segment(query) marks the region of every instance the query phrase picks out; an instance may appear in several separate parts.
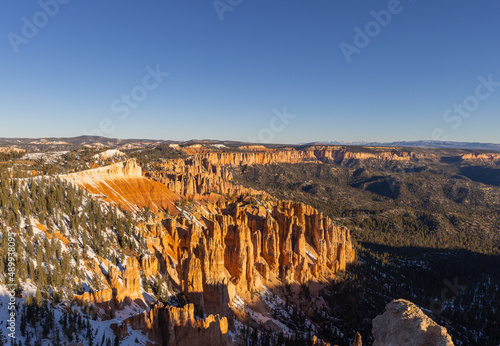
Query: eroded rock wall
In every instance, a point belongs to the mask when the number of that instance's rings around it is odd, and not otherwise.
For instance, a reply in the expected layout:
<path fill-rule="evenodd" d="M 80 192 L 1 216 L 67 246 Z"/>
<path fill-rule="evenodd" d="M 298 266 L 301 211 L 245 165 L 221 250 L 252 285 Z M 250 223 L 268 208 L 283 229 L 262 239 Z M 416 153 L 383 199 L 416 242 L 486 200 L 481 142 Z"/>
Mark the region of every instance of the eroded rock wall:
<path fill-rule="evenodd" d="M 193 304 L 188 304 L 183 307 L 163 306 L 163 304 L 158 304 L 149 310 L 126 319 L 119 325 L 112 326 L 118 336 L 123 339 L 126 335 L 127 331 L 127 325 L 136 330 L 141 330 L 147 334 L 152 342 L 156 344 L 174 346 L 213 345 L 231 345 L 232 341 L 228 333 L 228 322 L 226 318 L 215 315 L 210 315 L 202 319 L 195 319 L 195 312 Z"/>
<path fill-rule="evenodd" d="M 261 290 L 263 286 L 278 282 L 283 284 L 306 283 L 311 280 L 324 281 L 332 278 L 355 259 L 349 230 L 343 227 L 335 226 L 329 218 L 324 216 L 312 207 L 288 201 L 255 203 L 250 199 L 239 202 L 219 202 L 203 207 L 207 213 L 197 211 L 190 214 L 191 223 L 185 223 L 185 215 L 179 214 L 166 223 L 166 240 L 156 245 L 156 251 L 162 254 L 163 261 L 178 263 L 175 275 L 182 290 L 202 313 L 227 313 L 227 306 L 236 293 L 244 297 Z"/>

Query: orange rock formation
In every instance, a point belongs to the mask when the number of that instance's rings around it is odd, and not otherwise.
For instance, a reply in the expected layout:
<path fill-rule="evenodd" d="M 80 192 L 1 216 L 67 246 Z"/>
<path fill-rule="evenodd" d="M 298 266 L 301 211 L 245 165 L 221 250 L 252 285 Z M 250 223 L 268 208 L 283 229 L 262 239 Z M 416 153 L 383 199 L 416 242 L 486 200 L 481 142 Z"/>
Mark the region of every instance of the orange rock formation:
<path fill-rule="evenodd" d="M 162 267 L 168 267 L 168 263 L 178 263 L 176 273 L 171 275 L 200 312 L 218 313 L 225 314 L 236 292 L 241 298 L 262 290 L 262 285 L 272 286 L 274 282 L 291 283 L 305 283 L 311 280 L 323 281 L 334 277 L 338 272 L 346 269 L 346 265 L 354 260 L 354 253 L 348 229 L 335 226 L 330 219 L 311 207 L 300 203 L 288 202 L 264 202 L 260 205 L 245 201 L 231 203 L 223 201 L 205 206 L 212 212 L 195 211 L 187 218 L 191 221 L 186 223 L 186 216 L 182 212 L 168 221 L 163 241 L 154 245 L 161 257 Z"/>
<path fill-rule="evenodd" d="M 491 153 L 477 154 L 471 153 L 469 154 L 464 154 L 461 156 L 462 160 L 471 161 L 477 161 L 487 163 L 500 163 L 500 153 Z"/>
<path fill-rule="evenodd" d="M 390 147 L 384 147 L 380 148 L 376 147 L 371 148 L 366 152 L 354 152 L 344 148 L 336 146 L 314 146 L 308 147 L 303 150 L 297 150 L 293 148 L 271 149 L 264 148 L 260 146 L 246 146 L 241 148 L 249 151 L 235 152 L 199 151 L 195 158 L 205 160 L 212 165 L 229 165 L 233 166 L 259 164 L 286 163 L 297 163 L 305 160 L 324 159 L 332 159 L 338 161 L 353 159 L 363 160 L 372 159 L 387 161 L 409 161 L 413 159 L 422 159 L 435 157 L 432 153 L 417 153 Z"/>
<path fill-rule="evenodd" d="M 186 159 L 171 160 L 161 165 L 162 170 L 156 170 L 142 177 L 140 168 L 133 160 L 64 177 L 86 188 L 92 193 L 106 196 L 105 200 L 118 202 L 131 211 L 144 206 L 155 206 L 176 211 L 167 216 L 160 213 L 155 216 L 155 222 L 140 227 L 153 255 L 132 256 L 127 259 L 126 271 L 119 272 L 111 264 L 108 277 L 109 287 L 94 293 L 86 293 L 82 298 L 98 303 L 111 303 L 111 316 L 115 307 L 120 308 L 125 300 L 140 298 L 140 274 L 150 277 L 159 273 L 166 274 L 193 304 L 188 308 L 162 307 L 128 319 L 130 325 L 151 330 L 168 342 L 199 344 L 204 337 L 222 342 L 219 338 L 227 332 L 227 318 L 232 316 L 232 301 L 237 297 L 251 302 L 253 293 L 258 293 L 266 287 L 296 283 L 301 284 L 311 281 L 325 282 L 335 276 L 354 260 L 354 252 L 348 228 L 339 227 L 312 207 L 299 203 L 275 200 L 265 193 L 232 184 L 230 172 L 221 165 L 264 164 L 274 162 L 299 162 L 305 158 L 317 157 L 314 151 L 287 150 L 264 152 L 256 151 L 240 153 L 208 152 Z M 178 198 L 176 194 L 182 196 L 219 196 L 219 198 L 203 198 L 190 202 L 186 199 L 178 199 L 177 207 L 172 204 Z M 194 311 L 200 314 L 218 314 L 224 318 L 210 316 L 203 320 L 194 320 Z M 154 329 L 166 323 L 169 328 Z M 123 327 L 116 326 L 119 334 Z M 234 196 L 225 199 L 226 194 Z"/>
<path fill-rule="evenodd" d="M 13 147 L 0 147 L 0 153 L 8 154 L 9 153 L 13 152 L 18 153 L 22 153 L 26 150 Z"/>
<path fill-rule="evenodd" d="M 144 208 L 146 206 L 153 210 L 160 209 L 175 211 L 174 202 L 179 198 L 163 184 L 143 177 L 141 167 L 137 165 L 136 160 L 132 159 L 125 162 L 118 163 L 108 166 L 76 173 L 61 177 L 74 182 L 83 188 L 107 201 L 117 203 L 129 211 L 136 211 L 137 207 Z"/>
<path fill-rule="evenodd" d="M 193 304 L 189 304 L 179 308 L 171 306 L 164 306 L 161 303 L 151 308 L 149 312 L 145 312 L 126 319 L 120 326 L 116 325 L 112 326 L 118 336 L 123 339 L 126 335 L 127 327 L 125 326 L 130 325 L 133 329 L 142 330 L 149 334 L 153 342 L 163 345 L 174 346 L 213 345 L 231 345 L 231 339 L 228 333 L 228 322 L 226 318 L 215 315 L 210 315 L 203 319 L 196 319 Z"/>
<path fill-rule="evenodd" d="M 249 194 L 254 195 L 266 195 L 266 193 L 231 183 L 232 175 L 226 168 L 216 164 L 212 164 L 205 158 L 190 158 L 185 160 L 181 159 L 172 160 L 167 163 L 161 165 L 161 170 L 146 173 L 146 177 L 149 177 L 166 185 L 167 188 L 175 193 L 183 196 L 196 195 L 204 195 L 212 193 L 235 195 Z"/>
<path fill-rule="evenodd" d="M 114 266 L 110 266 L 108 281 L 108 287 L 94 292 L 86 292 L 80 296 L 76 296 L 77 299 L 87 301 L 98 304 L 110 304 L 111 314 L 113 314 L 115 307 L 120 307 L 125 300 L 133 300 L 141 298 L 140 274 L 138 260 L 134 257 L 129 257 L 127 260 L 127 267 L 123 272 L 119 272 Z M 96 263 L 94 270 L 97 274 L 101 272 L 98 265 Z M 120 278 L 123 283 L 123 286 L 120 282 Z"/>
<path fill-rule="evenodd" d="M 190 195 L 205 195 L 211 193 L 238 195 L 247 194 L 254 195 L 259 194 L 264 195 L 265 193 L 231 184 L 232 174 L 223 166 L 240 166 L 260 164 L 285 163 L 297 163 L 314 160 L 329 159 L 339 162 L 352 159 L 361 160 L 372 159 L 386 161 L 407 161 L 419 159 L 431 158 L 434 154 L 422 153 L 416 153 L 389 148 L 383 148 L 378 151 L 375 149 L 368 153 L 362 152 L 352 152 L 340 147 L 322 146 L 313 146 L 303 150 L 296 150 L 292 148 L 279 149 L 270 149 L 260 146 L 249 146 L 241 147 L 247 151 L 237 152 L 216 151 L 197 146 L 194 152 L 191 146 L 184 151 L 195 154 L 187 159 L 175 159 L 161 165 L 161 170 L 148 172 L 146 176 L 163 183 L 174 193 L 185 196 Z"/>

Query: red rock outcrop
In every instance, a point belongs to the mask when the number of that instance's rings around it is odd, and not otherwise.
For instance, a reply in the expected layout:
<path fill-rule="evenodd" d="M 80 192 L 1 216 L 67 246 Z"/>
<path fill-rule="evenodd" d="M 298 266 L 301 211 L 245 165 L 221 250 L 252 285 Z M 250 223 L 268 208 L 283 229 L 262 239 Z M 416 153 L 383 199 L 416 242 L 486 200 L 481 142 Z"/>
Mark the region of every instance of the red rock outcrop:
<path fill-rule="evenodd" d="M 26 150 L 13 147 L 0 147 L 0 153 L 6 154 L 14 152 L 15 153 L 22 153 Z"/>
<path fill-rule="evenodd" d="M 332 221 L 313 208 L 300 203 L 275 201 L 264 192 L 248 189 L 232 184 L 232 174 L 223 165 L 267 164 L 273 162 L 299 162 L 305 158 L 316 158 L 315 150 L 299 151 L 291 149 L 277 151 L 257 148 L 248 152 L 223 152 L 203 151 L 203 147 L 196 147 L 199 154 L 190 158 L 171 160 L 161 165 L 161 169 L 150 172 L 145 175 L 161 182 L 180 195 L 186 196 L 195 195 L 226 194 L 240 196 L 239 202 L 231 202 L 224 198 L 215 203 L 187 203 L 178 206 L 180 214 L 169 218 L 163 223 L 165 230 L 159 243 L 155 245 L 156 252 L 162 254 L 163 265 L 182 290 L 201 312 L 227 314 L 229 305 L 236 293 L 241 297 L 250 297 L 251 293 L 262 291 L 262 285 L 273 286 L 277 281 L 287 285 L 296 282 L 301 284 L 314 280 L 323 282 L 334 277 L 340 271 L 345 271 L 346 265 L 354 260 L 354 253 L 348 229 L 335 226 Z M 168 263 L 178 263 L 175 274 L 170 270 Z M 248 195 L 255 197 L 241 197 Z"/>
<path fill-rule="evenodd" d="M 462 160 L 467 161 L 475 161 L 483 163 L 492 163 L 490 164 L 500 163 L 500 153 L 489 153 L 477 154 L 471 153 L 469 154 L 464 154 L 461 156 Z"/>
<path fill-rule="evenodd" d="M 163 184 L 143 177 L 141 167 L 137 165 L 136 160 L 132 159 L 125 162 L 118 163 L 108 166 L 67 175 L 61 177 L 75 183 L 93 194 L 98 196 L 104 200 L 110 202 L 118 203 L 124 208 L 129 211 L 135 211 L 139 208 L 148 207 L 153 210 L 159 209 L 166 210 L 175 211 L 174 203 L 179 198 Z"/>
<path fill-rule="evenodd" d="M 123 282 L 123 287 L 118 282 L 113 288 L 117 289 L 117 293 L 116 297 L 119 302 L 123 301 L 127 297 L 133 300 L 141 297 L 140 288 L 141 290 L 141 281 L 139 269 L 139 263 L 135 257 L 128 257 L 127 260 L 127 265 L 125 270 L 122 274 Z"/>
<path fill-rule="evenodd" d="M 184 196 L 197 195 L 206 195 L 212 193 L 235 195 L 251 194 L 254 195 L 266 195 L 266 193 L 231 183 L 232 175 L 227 169 L 221 166 L 211 164 L 208 160 L 201 158 L 191 158 L 186 160 L 182 159 L 172 160 L 160 166 L 161 170 L 146 173 L 146 176 L 162 183 L 170 190 L 177 194 Z"/>
<path fill-rule="evenodd" d="M 317 336 L 313 336 L 311 341 L 313 346 L 330 346 L 330 343 L 328 343 L 317 338 Z"/>
<path fill-rule="evenodd" d="M 228 322 L 226 318 L 215 315 L 210 315 L 203 319 L 195 319 L 194 304 L 189 304 L 180 308 L 159 304 L 151 308 L 149 312 L 144 311 L 143 313 L 131 317 L 124 320 L 120 326 L 114 325 L 115 334 L 123 339 L 127 330 L 124 326 L 129 325 L 134 329 L 138 330 L 142 330 L 150 336 L 152 343 L 173 346 L 214 345 L 231 345 L 231 339 L 228 333 Z"/>
<path fill-rule="evenodd" d="M 94 292 L 86 292 L 79 296 L 75 296 L 76 299 L 87 301 L 97 304 L 109 304 L 114 311 L 115 305 L 119 306 L 121 304 L 127 299 L 133 300 L 141 298 L 141 281 L 138 260 L 134 257 L 129 257 L 127 260 L 127 267 L 123 272 L 119 272 L 114 266 L 110 266 L 108 287 L 102 289 Z M 97 273 L 102 273 L 98 266 L 93 271 Z M 120 278 L 123 283 L 122 285 L 120 282 Z"/>
<path fill-rule="evenodd" d="M 352 345 L 350 346 L 362 346 L 362 338 L 359 332 L 357 332 L 354 339 Z"/>
<path fill-rule="evenodd" d="M 216 166 L 224 165 L 233 166 L 238 166 L 258 164 L 289 163 L 296 163 L 320 159 L 332 159 L 338 161 L 353 159 L 362 160 L 372 159 L 386 161 L 409 161 L 413 159 L 420 159 L 433 158 L 435 154 L 429 153 L 418 153 L 391 147 L 373 147 L 369 148 L 364 152 L 355 152 L 339 146 L 311 146 L 301 150 L 297 150 L 293 148 L 271 149 L 259 147 L 250 147 L 246 146 L 241 148 L 242 152 L 225 152 L 209 150 L 200 150 L 192 159 L 198 159 L 205 160 L 210 164 Z"/>
<path fill-rule="evenodd" d="M 158 272 L 158 260 L 156 257 L 152 256 L 145 255 L 140 258 L 141 268 L 142 273 L 148 277 L 155 276 Z"/>
<path fill-rule="evenodd" d="M 339 162 L 353 159 L 358 160 L 407 161 L 419 159 L 431 158 L 434 154 L 424 153 L 418 153 L 400 150 L 393 148 L 375 148 L 368 152 L 353 152 L 341 147 L 323 146 L 312 146 L 300 151 L 292 148 L 278 149 L 270 149 L 260 146 L 245 146 L 243 151 L 237 152 L 230 152 L 218 151 L 197 146 L 194 152 L 192 148 L 184 150 L 194 155 L 186 159 L 180 159 L 170 160 L 158 167 L 162 169 L 146 173 L 146 176 L 163 183 L 173 192 L 182 196 L 197 195 L 206 195 L 212 193 L 235 195 L 242 195 L 246 194 L 253 195 L 265 195 L 264 192 L 242 187 L 231 183 L 232 175 L 225 166 L 240 166 L 261 164 L 263 165 L 275 163 L 297 163 L 309 161 L 317 161 L 321 159 L 330 159 Z"/>
<path fill-rule="evenodd" d="M 332 221 L 313 208 L 300 203 L 288 202 L 262 202 L 261 206 L 249 198 L 240 202 L 220 201 L 213 205 L 207 205 L 205 209 L 210 209 L 210 214 L 205 214 L 201 211 L 194 211 L 189 216 L 190 222 L 186 222 L 185 211 L 172 218 L 166 224 L 166 234 L 170 238 L 178 241 L 165 241 L 155 245 L 156 251 L 162 254 L 170 262 L 178 263 L 176 275 L 182 290 L 201 312 L 226 314 L 228 305 L 236 293 L 242 297 L 261 290 L 263 285 L 270 285 L 277 280 L 283 283 L 305 283 L 311 280 L 325 281 L 332 278 L 354 260 L 354 253 L 348 229 L 335 226 Z"/>
<path fill-rule="evenodd" d="M 199 322 L 183 315 L 193 316 L 195 310 L 198 314 L 217 314 L 231 317 L 231 303 L 236 295 L 250 302 L 253 293 L 258 293 L 266 287 L 296 283 L 303 284 L 312 281 L 325 282 L 335 276 L 355 259 L 349 229 L 339 227 L 312 207 L 300 203 L 275 200 L 264 192 L 232 184 L 232 175 L 223 165 L 264 164 L 275 162 L 299 162 L 305 158 L 312 159 L 318 157 L 314 151 L 285 150 L 264 152 L 256 150 L 242 153 L 208 152 L 189 158 L 168 161 L 142 178 L 140 170 L 134 160 L 65 177 L 96 194 L 105 195 L 105 200 L 117 201 L 129 210 L 135 211 L 140 207 L 153 205 L 172 213 L 158 213 L 153 221 L 141 226 L 140 235 L 145 238 L 152 255 L 129 255 L 124 273 L 109 266 L 109 287 L 87 298 L 97 303 L 109 300 L 120 309 L 124 300 L 141 298 L 141 271 L 147 278 L 162 272 L 186 295 L 194 311 L 172 310 L 167 306 L 150 317 L 133 316 L 130 321 L 131 325 L 153 330 L 155 321 L 160 325 L 169 324 L 168 337 L 162 333 L 162 340 L 176 340 L 177 344 L 198 342 L 203 330 L 212 330 L 213 321 L 218 328 L 227 329 L 227 320 L 208 317 L 201 328 Z M 218 198 L 197 198 L 217 194 Z M 153 193 L 155 188 L 159 193 L 158 197 Z M 185 198 L 176 200 L 177 194 Z M 191 200 L 185 197 L 193 196 L 198 197 Z"/>

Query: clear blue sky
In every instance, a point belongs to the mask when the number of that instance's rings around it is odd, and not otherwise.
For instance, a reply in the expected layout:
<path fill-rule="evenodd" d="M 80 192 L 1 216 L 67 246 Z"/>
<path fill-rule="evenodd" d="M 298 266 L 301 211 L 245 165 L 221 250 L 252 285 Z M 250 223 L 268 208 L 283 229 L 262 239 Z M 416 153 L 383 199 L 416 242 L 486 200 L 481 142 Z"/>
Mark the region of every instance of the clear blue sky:
<path fill-rule="evenodd" d="M 381 141 L 431 139 L 434 130 L 440 127 L 439 138 L 460 141 L 500 142 L 500 1 L 425 0 L 398 1 L 263 0 L 224 0 L 218 13 L 212 1 L 190 0 L 106 0 L 62 0 L 56 13 L 52 0 L 41 1 L 52 5 L 45 9 L 36 1 L 3 0 L 0 18 L 0 137 L 78 136 L 96 129 L 108 137 L 186 140 L 196 138 L 247 140 L 251 138 L 283 143 L 293 143 L 322 140 Z M 374 24 L 372 12 L 389 8 L 394 12 L 388 25 Z M 373 37 L 356 48 L 354 27 L 366 34 L 367 28 Z M 296 117 L 283 124 L 272 110 L 285 108 Z M 493 79 L 493 86 L 479 88 L 479 99 L 475 95 L 480 76 Z M 155 79 L 148 77 L 147 66 L 170 74 Z M 340 47 L 342 42 L 358 50 L 347 60 Z M 138 102 L 127 105 L 120 99 L 133 91 Z M 459 113 L 452 108 L 465 102 L 472 111 Z M 449 109 L 446 122 L 442 116 Z M 148 90 L 142 86 L 145 77 Z"/>

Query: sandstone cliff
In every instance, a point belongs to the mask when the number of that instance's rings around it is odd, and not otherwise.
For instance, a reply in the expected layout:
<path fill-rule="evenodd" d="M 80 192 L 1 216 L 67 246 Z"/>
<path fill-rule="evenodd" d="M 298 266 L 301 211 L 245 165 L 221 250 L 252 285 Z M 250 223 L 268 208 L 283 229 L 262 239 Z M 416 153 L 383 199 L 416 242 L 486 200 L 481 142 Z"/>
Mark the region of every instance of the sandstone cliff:
<path fill-rule="evenodd" d="M 96 177 L 107 178 L 115 178 L 119 176 L 136 177 L 142 177 L 142 169 L 137 163 L 135 159 L 132 159 L 125 161 L 106 166 L 75 173 L 70 174 L 66 176 L 68 179 L 72 179 L 76 181 L 80 180 L 91 179 L 95 179 Z"/>
<path fill-rule="evenodd" d="M 176 272 L 171 275 L 200 312 L 219 313 L 224 314 L 228 313 L 228 307 L 236 293 L 241 297 L 250 297 L 252 293 L 260 292 L 264 286 L 272 286 L 277 282 L 284 284 L 297 283 L 301 284 L 314 280 L 323 282 L 334 277 L 338 272 L 346 270 L 346 265 L 354 260 L 354 253 L 348 229 L 335 226 L 332 221 L 313 208 L 300 203 L 288 202 L 264 202 L 254 203 L 254 199 L 249 198 L 238 202 L 220 201 L 214 204 L 209 204 L 199 211 L 192 210 L 188 216 L 185 210 L 165 223 L 165 231 L 160 242 L 153 245 L 157 253 L 161 254 L 160 266 L 168 269 L 168 263 L 178 263 Z"/>
<path fill-rule="evenodd" d="M 163 184 L 143 177 L 141 168 L 134 159 L 107 166 L 67 175 L 61 177 L 77 184 L 91 193 L 100 197 L 106 201 L 120 204 L 125 210 L 132 211 L 136 211 L 140 208 L 148 207 L 153 210 L 159 209 L 175 211 L 174 203 L 179 198 Z"/>
<path fill-rule="evenodd" d="M 26 150 L 13 147 L 0 147 L 0 153 L 6 154 L 11 153 L 21 153 L 26 152 L 24 151 Z"/>
<path fill-rule="evenodd" d="M 408 161 L 418 159 L 424 159 L 433 158 L 435 155 L 431 153 L 418 153 L 389 147 L 377 148 L 379 147 L 370 148 L 365 152 L 354 152 L 341 147 L 331 146 L 311 146 L 301 150 L 297 150 L 293 148 L 271 149 L 263 148 L 259 146 L 242 147 L 243 152 L 225 152 L 206 150 L 201 150 L 194 155 L 195 158 L 204 159 L 209 163 L 213 165 L 227 165 L 234 166 L 258 164 L 287 163 L 295 163 L 314 160 L 325 159 L 331 159 L 340 162 L 351 159 L 364 160 L 370 159 L 386 161 Z"/>
<path fill-rule="evenodd" d="M 146 240 L 150 254 L 133 254 L 127 259 L 126 268 L 122 273 L 111 264 L 107 278 L 108 287 L 93 293 L 86 293 L 81 298 L 100 305 L 113 317 L 116 311 L 132 300 L 141 300 L 141 274 L 148 278 L 159 274 L 171 281 L 178 290 L 185 294 L 196 314 L 219 315 L 220 319 L 208 316 L 207 320 L 215 319 L 220 327 L 232 323 L 235 300 L 252 301 L 261 291 L 290 284 L 324 283 L 336 277 L 355 257 L 349 230 L 335 225 L 330 219 L 311 207 L 300 203 L 276 200 L 264 192 L 232 184 L 232 174 L 222 165 L 271 163 L 278 158 L 284 162 L 298 162 L 304 153 L 291 150 L 277 153 L 210 153 L 195 157 L 168 161 L 143 177 L 141 170 L 133 160 L 64 177 L 87 189 L 105 200 L 119 203 L 128 210 L 135 211 L 145 206 L 158 207 L 159 211 L 150 221 L 141 225 L 140 236 Z M 162 340 L 177 340 L 177 344 L 198 342 L 211 327 L 202 327 L 189 319 L 179 322 L 175 310 L 166 307 L 155 312 L 157 316 L 147 317 L 147 327 L 157 336 L 161 328 L 155 330 L 153 319 L 164 326 L 165 320 L 174 326 Z M 131 318 L 130 325 L 139 326 L 145 318 L 139 315 Z M 246 319 L 244 311 L 237 314 Z M 191 314 L 190 310 L 179 315 Z M 164 214 L 161 210 L 170 211 Z"/>
<path fill-rule="evenodd" d="M 205 158 L 197 157 L 195 158 L 170 160 L 170 161 L 159 166 L 160 170 L 145 173 L 145 176 L 162 183 L 171 191 L 182 196 L 199 195 L 206 195 L 212 193 L 216 193 L 222 195 L 241 195 L 245 194 L 256 195 L 268 195 L 264 192 L 255 190 L 231 183 L 232 175 L 226 168 L 217 164 L 212 164 Z"/>
<path fill-rule="evenodd" d="M 107 278 L 102 276 L 101 282 L 107 287 L 94 292 L 87 292 L 79 296 L 75 296 L 76 299 L 91 302 L 95 304 L 102 304 L 103 309 L 108 313 L 108 317 L 113 317 L 116 309 L 123 308 L 123 303 L 129 303 L 133 300 L 142 298 L 141 291 L 141 281 L 138 260 L 134 257 L 127 258 L 127 267 L 122 273 L 113 266 L 110 266 L 109 274 Z M 93 272 L 97 274 L 101 274 L 101 270 L 98 265 L 94 262 Z"/>
<path fill-rule="evenodd" d="M 446 328 L 440 326 L 422 312 L 419 308 L 409 301 L 402 299 L 397 299 L 386 305 L 386 310 L 383 314 L 376 317 L 373 321 L 373 327 L 372 332 L 374 339 L 374 346 L 436 346 L 450 346 L 454 345 L 451 338 L 447 332 Z"/>
<path fill-rule="evenodd" d="M 475 161 L 483 163 L 492 163 L 490 164 L 500 163 L 500 153 L 491 153 L 477 154 L 471 153 L 469 154 L 464 154 L 461 156 L 462 160 L 467 161 Z"/>
<path fill-rule="evenodd" d="M 160 170 L 145 173 L 146 176 L 163 183 L 174 193 L 185 196 L 190 195 L 204 195 L 212 193 L 235 195 L 249 194 L 254 195 L 267 195 L 263 192 L 231 184 L 232 175 L 226 167 L 231 166 L 238 166 L 280 163 L 287 163 L 291 164 L 326 159 L 334 160 L 338 162 L 353 160 L 406 161 L 433 158 L 434 154 L 409 152 L 391 148 L 374 149 L 370 152 L 353 152 L 340 147 L 322 146 L 312 146 L 300 151 L 292 148 L 276 149 L 270 149 L 260 146 L 244 146 L 240 152 L 227 152 L 204 148 L 200 146 L 186 148 L 183 150 L 194 155 L 186 159 L 179 159 L 171 160 L 159 166 Z"/>
<path fill-rule="evenodd" d="M 122 339 L 126 336 L 127 330 L 126 326 L 128 325 L 137 330 L 141 330 L 150 336 L 152 343 L 156 344 L 172 346 L 215 345 L 231 345 L 232 341 L 228 333 L 228 323 L 226 318 L 215 315 L 210 315 L 203 319 L 195 319 L 194 307 L 191 303 L 180 308 L 171 306 L 164 306 L 161 303 L 142 313 L 126 319 L 119 325 L 113 325 L 112 327 L 117 335 Z"/>

